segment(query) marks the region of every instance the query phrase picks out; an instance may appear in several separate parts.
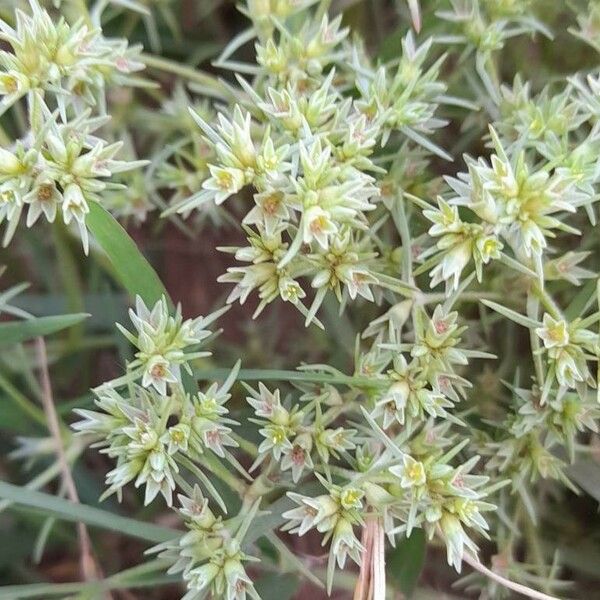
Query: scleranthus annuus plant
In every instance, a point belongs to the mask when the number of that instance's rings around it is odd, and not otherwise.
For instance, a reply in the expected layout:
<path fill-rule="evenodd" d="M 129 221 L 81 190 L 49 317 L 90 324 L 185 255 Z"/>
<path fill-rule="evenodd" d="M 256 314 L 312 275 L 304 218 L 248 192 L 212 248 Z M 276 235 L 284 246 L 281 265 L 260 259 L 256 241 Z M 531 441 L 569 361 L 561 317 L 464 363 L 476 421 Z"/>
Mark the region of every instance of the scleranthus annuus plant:
<path fill-rule="evenodd" d="M 58 460 L 26 485 L 37 489 L 60 474 L 69 502 L 53 512 L 96 525 L 110 523 L 110 514 L 82 510 L 70 466 L 86 449 L 101 454 L 105 492 L 134 512 L 140 487 L 147 519 L 169 509 L 168 528 L 131 519 L 120 521 L 122 530 L 144 538 L 155 558 L 123 574 L 102 576 L 103 557 L 80 524 L 83 586 L 96 591 L 136 585 L 136 569 L 182 583 L 184 600 L 272 598 L 281 574 L 292 574 L 290 597 L 305 598 L 297 579 L 356 600 L 379 600 L 414 591 L 428 544 L 428 572 L 475 570 L 455 583 L 483 598 L 502 598 L 513 592 L 547 600 L 588 593 L 568 543 L 581 532 L 573 497 L 584 492 L 600 502 L 598 452 L 600 325 L 596 224 L 600 177 L 600 70 L 577 56 L 558 69 L 544 54 L 567 42 L 587 54 L 600 48 L 597 1 L 564 7 L 539 0 L 411 0 L 391 6 L 375 0 L 356 7 L 325 0 L 249 0 L 239 6 L 243 21 L 206 70 L 147 52 L 113 33 L 144 39 L 155 52 L 164 47 L 164 24 L 175 42 L 183 35 L 170 2 L 45 3 L 31 0 L 0 21 L 0 110 L 17 124 L 0 130 L 0 221 L 5 221 L 4 246 L 32 243 L 20 223 L 43 230 L 50 223 L 70 306 L 85 304 L 80 277 L 89 270 L 89 292 L 114 289 L 94 265 L 102 264 L 131 295 L 130 324 L 114 317 L 123 295 L 98 308 L 111 324 L 112 367 L 97 374 L 69 429 L 54 408 L 44 340 L 37 338 L 35 367 L 41 370 L 42 415 L 0 372 L 0 386 L 29 415 L 48 425 L 50 437 L 22 436 L 12 457 L 40 461 L 55 453 Z M 175 304 L 151 266 L 114 218 L 145 227 L 135 239 L 162 235 L 170 221 L 192 247 L 209 251 L 181 280 L 180 304 Z M 0 309 L 24 322 L 0 324 L 0 333 L 13 345 L 80 321 L 83 315 L 37 319 L 13 300 L 23 285 L 0 294 Z M 221 268 L 219 298 L 200 316 L 189 316 L 194 275 Z M 69 237 L 80 238 L 92 267 L 77 268 Z M 373 6 L 378 27 L 373 32 L 356 16 Z M 78 328 L 63 352 L 87 347 Z M 19 345 L 25 378 L 31 381 L 30 355 Z M 411 557 L 415 568 L 399 577 L 397 564 Z M 534 68 L 519 59 L 525 50 L 539 54 Z M 45 495 L 16 501 L 43 508 Z M 252 323 L 225 342 L 240 319 Z M 0 484 L 0 496 L 15 502 L 15 493 Z"/>

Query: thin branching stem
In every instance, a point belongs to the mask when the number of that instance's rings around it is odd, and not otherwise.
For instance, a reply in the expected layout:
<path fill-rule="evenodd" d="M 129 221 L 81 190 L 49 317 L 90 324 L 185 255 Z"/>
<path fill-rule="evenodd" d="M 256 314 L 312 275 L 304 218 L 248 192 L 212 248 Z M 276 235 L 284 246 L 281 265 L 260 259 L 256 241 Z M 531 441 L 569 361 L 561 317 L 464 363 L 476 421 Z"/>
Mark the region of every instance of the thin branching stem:
<path fill-rule="evenodd" d="M 521 584 L 512 581 L 506 578 L 483 565 L 479 560 L 471 555 L 467 551 L 463 555 L 463 561 L 470 565 L 474 569 L 508 589 L 524 595 L 535 600 L 561 600 L 557 597 L 540 592 Z"/>
<path fill-rule="evenodd" d="M 223 98 L 228 97 L 227 88 L 215 77 L 186 65 L 171 60 L 146 53 L 142 53 L 141 58 L 147 67 L 157 70 L 173 74 L 204 87 L 209 95 L 217 95 Z"/>
<path fill-rule="evenodd" d="M 48 367 L 48 359 L 44 339 L 40 337 L 35 339 L 35 346 L 39 364 L 42 393 L 41 399 L 46 416 L 48 428 L 55 442 L 55 449 L 67 495 L 71 502 L 79 503 L 79 496 L 70 470 L 69 463 L 63 445 L 58 416 L 54 404 L 51 384 Z M 80 567 L 82 576 L 87 582 L 99 579 L 100 571 L 95 560 L 90 537 L 86 525 L 80 522 L 77 526 L 80 550 Z"/>

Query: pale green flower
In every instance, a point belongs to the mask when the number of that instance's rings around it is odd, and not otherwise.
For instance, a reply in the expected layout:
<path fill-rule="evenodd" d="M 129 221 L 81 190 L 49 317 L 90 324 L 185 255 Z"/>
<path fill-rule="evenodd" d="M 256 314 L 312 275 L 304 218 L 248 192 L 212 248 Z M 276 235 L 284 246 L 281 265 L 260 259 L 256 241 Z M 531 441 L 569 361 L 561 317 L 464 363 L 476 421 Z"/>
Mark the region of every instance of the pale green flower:
<path fill-rule="evenodd" d="M 396 466 L 390 468 L 390 472 L 400 478 L 400 487 L 409 489 L 422 486 L 426 483 L 426 475 L 424 465 L 407 454 L 403 458 L 403 464 Z"/>
<path fill-rule="evenodd" d="M 569 344 L 569 339 L 568 324 L 563 320 L 556 320 L 552 318 L 552 316 L 546 313 L 543 319 L 543 327 L 536 329 L 536 333 L 542 340 L 547 349 L 564 347 Z"/>

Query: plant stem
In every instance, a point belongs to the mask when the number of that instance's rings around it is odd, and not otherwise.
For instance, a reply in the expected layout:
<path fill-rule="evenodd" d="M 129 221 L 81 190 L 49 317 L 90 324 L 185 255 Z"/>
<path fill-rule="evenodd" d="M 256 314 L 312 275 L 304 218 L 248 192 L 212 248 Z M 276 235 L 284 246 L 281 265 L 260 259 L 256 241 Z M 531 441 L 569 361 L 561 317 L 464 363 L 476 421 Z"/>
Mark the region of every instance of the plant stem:
<path fill-rule="evenodd" d="M 558 320 L 564 318 L 561 311 L 550 296 L 545 289 L 541 288 L 538 284 L 533 284 L 533 292 L 538 298 L 547 311 L 550 313 L 553 318 Z"/>
<path fill-rule="evenodd" d="M 543 387 L 545 378 L 544 375 L 544 367 L 540 350 L 540 339 L 534 330 L 529 331 L 533 359 L 538 386 Z M 527 308 L 528 316 L 537 320 L 539 317 L 539 299 L 536 295 L 528 294 L 527 303 Z"/>
<path fill-rule="evenodd" d="M 560 600 L 559 598 L 537 591 L 526 586 L 512 581 L 496 573 L 479 562 L 479 560 L 465 552 L 462 560 L 479 572 L 507 588 L 517 592 L 535 600 Z"/>
<path fill-rule="evenodd" d="M 240 435 L 234 432 L 230 434 L 239 445 L 241 449 L 253 458 L 256 458 L 258 455 L 258 446 L 255 444 L 244 438 Z"/>
<path fill-rule="evenodd" d="M 414 285 L 414 280 L 412 272 L 412 247 L 411 238 L 406 213 L 404 206 L 404 196 L 399 196 L 392 210 L 392 216 L 397 229 L 400 235 L 402 244 L 402 279 L 410 285 Z"/>
<path fill-rule="evenodd" d="M 218 460 L 208 454 L 205 454 L 203 465 L 204 466 L 220 479 L 232 490 L 242 496 L 246 488 L 245 484 L 238 480 L 236 476 L 232 473 Z"/>
<path fill-rule="evenodd" d="M 0 389 L 3 389 L 11 400 L 26 414 L 30 417 L 37 423 L 45 427 L 46 425 L 46 420 L 43 412 L 25 396 L 6 378 L 0 372 Z"/>
<path fill-rule="evenodd" d="M 158 559 L 117 573 L 99 581 L 87 583 L 82 582 L 64 583 L 39 583 L 19 585 L 0 586 L 0 599 L 11 598 L 35 598 L 62 597 L 74 595 L 90 594 L 85 597 L 95 597 L 103 591 L 114 590 L 124 590 L 130 588 L 142 588 L 160 585 L 168 585 L 178 581 L 172 576 L 160 574 L 148 577 L 158 571 L 165 571 L 171 564 L 167 561 Z"/>
<path fill-rule="evenodd" d="M 61 468 L 59 462 L 54 462 L 24 485 L 24 488 L 32 490 L 38 490 L 53 480 L 58 475 L 61 473 Z M 85 447 L 73 442 L 65 452 L 65 455 L 69 463 L 73 463 L 80 455 L 83 451 Z M 12 501 L 5 499 L 0 501 L 0 512 L 10 507 L 13 503 Z"/>
<path fill-rule="evenodd" d="M 35 341 L 36 349 L 39 362 L 41 384 L 42 388 L 42 401 L 48 428 L 55 442 L 55 448 L 58 461 L 60 465 L 63 480 L 69 499 L 74 503 L 79 504 L 78 493 L 69 467 L 69 463 L 63 447 L 59 421 L 54 405 L 45 344 L 43 338 L 39 337 Z M 79 522 L 77 526 L 81 556 L 80 561 L 81 574 L 85 581 L 93 581 L 98 579 L 99 571 L 93 553 L 91 542 L 87 528 L 84 523 Z M 110 599 L 110 593 L 106 596 Z"/>
<path fill-rule="evenodd" d="M 206 95 L 216 95 L 222 98 L 226 98 L 229 94 L 225 86 L 215 77 L 202 72 L 191 67 L 165 58 L 145 53 L 141 53 L 140 57 L 147 67 L 176 75 L 205 87 L 211 92 Z"/>
<path fill-rule="evenodd" d="M 306 371 L 279 370 L 265 369 L 240 369 L 236 380 L 247 381 L 300 381 L 314 383 L 326 383 L 344 385 L 351 387 L 366 388 L 371 388 L 385 386 L 387 382 L 364 376 L 353 376 L 341 374 L 337 375 L 319 372 L 317 373 Z M 214 380 L 225 380 L 230 373 L 230 369 L 220 368 L 210 369 L 194 370 L 194 377 L 199 380 L 207 381 Z"/>

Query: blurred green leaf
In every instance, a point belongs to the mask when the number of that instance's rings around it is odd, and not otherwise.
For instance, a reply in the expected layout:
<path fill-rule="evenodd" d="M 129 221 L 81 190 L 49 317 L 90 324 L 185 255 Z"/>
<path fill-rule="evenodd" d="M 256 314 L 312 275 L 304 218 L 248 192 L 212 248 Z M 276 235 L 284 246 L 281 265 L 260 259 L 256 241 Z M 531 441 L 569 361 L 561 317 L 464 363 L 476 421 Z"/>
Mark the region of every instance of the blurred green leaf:
<path fill-rule="evenodd" d="M 0 586 L 0 600 L 23 600 L 27 598 L 40 598 L 47 599 L 51 597 L 88 598 L 94 598 L 105 597 L 105 592 L 111 590 L 143 588 L 167 585 L 177 582 L 177 577 L 166 575 L 148 577 L 143 581 L 136 581 L 132 582 L 109 579 L 98 582 L 85 583 L 81 582 L 69 583 L 42 583 L 8 586 Z"/>
<path fill-rule="evenodd" d="M 58 497 L 0 481 L 0 498 L 8 500 L 17 505 L 41 511 L 45 515 L 51 515 L 61 519 L 73 522 L 81 522 L 91 526 L 96 526 L 155 543 L 167 541 L 174 539 L 181 533 L 176 530 L 120 516 L 110 512 L 81 504 L 76 504 Z"/>
<path fill-rule="evenodd" d="M 123 286 L 132 296 L 139 295 L 147 305 L 152 306 L 164 295 L 168 300 L 168 294 L 156 272 L 146 259 L 122 226 L 101 206 L 95 202 L 90 202 L 90 212 L 86 219 L 86 223 L 91 233 L 108 257 L 118 279 Z"/>
<path fill-rule="evenodd" d="M 0 323 L 0 346 L 4 346 L 23 342 L 33 338 L 48 335 L 65 329 L 79 323 L 91 315 L 84 313 L 79 313 L 75 314 L 71 314 L 37 318 L 4 323 Z"/>
<path fill-rule="evenodd" d="M 271 574 L 262 577 L 257 580 L 255 586 L 262 600 L 290 600 L 294 595 L 298 588 L 298 578 L 290 574 Z"/>
<path fill-rule="evenodd" d="M 597 280 L 594 279 L 587 282 L 585 284 L 578 292 L 565 310 L 565 315 L 568 320 L 574 320 L 575 318 L 583 316 L 586 310 L 596 298 Z"/>
<path fill-rule="evenodd" d="M 389 552 L 386 559 L 387 565 L 386 569 L 389 575 L 391 581 L 405 596 L 410 597 L 414 591 L 424 564 L 426 548 L 425 534 L 422 529 L 414 529 L 409 537 L 398 542 L 397 546 Z"/>
<path fill-rule="evenodd" d="M 161 559 L 155 559 L 124 570 L 109 576 L 102 580 L 89 582 L 61 583 L 38 583 L 19 585 L 0 586 L 0 600 L 18 600 L 29 598 L 57 596 L 64 597 L 68 594 L 86 594 L 78 597 L 94 598 L 105 597 L 104 592 L 111 590 L 141 588 L 169 584 L 179 581 L 179 577 L 162 574 L 170 566 L 169 562 Z"/>
<path fill-rule="evenodd" d="M 567 473 L 571 480 L 573 481 L 597 501 L 600 503 L 600 465 L 590 460 L 580 460 L 568 467 Z"/>

